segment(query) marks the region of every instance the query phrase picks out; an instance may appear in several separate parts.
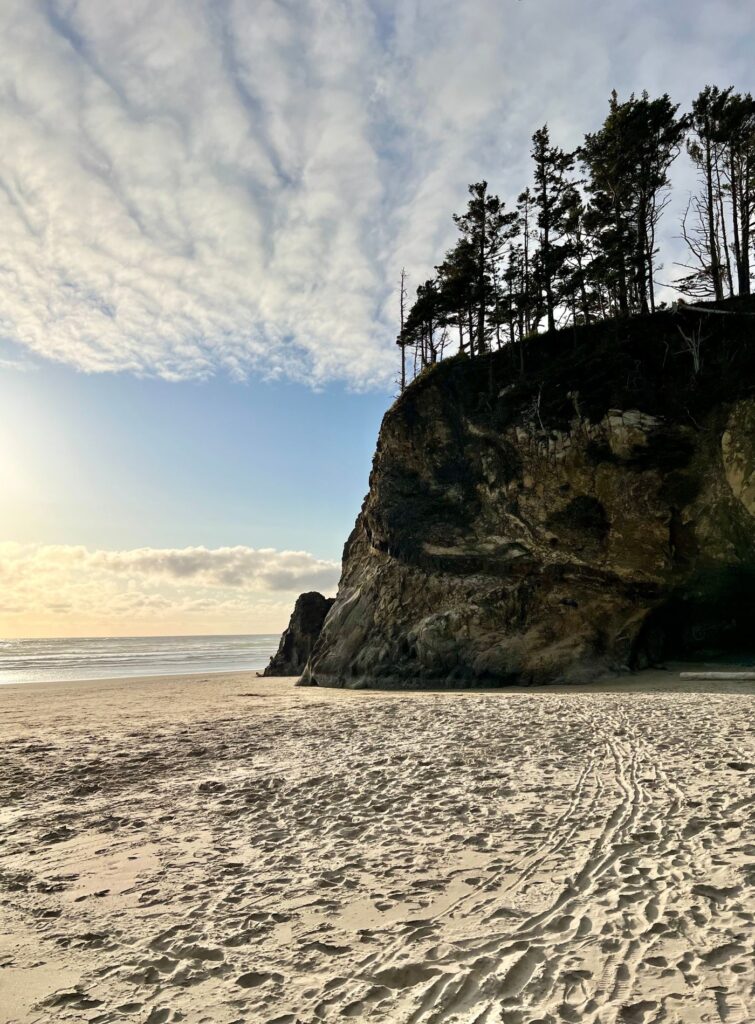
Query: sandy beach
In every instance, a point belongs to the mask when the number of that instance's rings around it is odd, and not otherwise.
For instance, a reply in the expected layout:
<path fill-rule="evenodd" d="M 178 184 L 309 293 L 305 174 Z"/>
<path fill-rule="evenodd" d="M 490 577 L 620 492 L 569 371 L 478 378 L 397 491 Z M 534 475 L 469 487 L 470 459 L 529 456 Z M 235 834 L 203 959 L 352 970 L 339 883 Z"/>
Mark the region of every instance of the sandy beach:
<path fill-rule="evenodd" d="M 677 670 L 586 688 L 444 693 L 380 693 L 294 688 L 292 680 L 266 680 L 252 674 L 1 687 L 0 692 L 0 890 L 0 1020 L 7 1024 L 55 1021 L 287 1024 L 345 1020 L 440 1024 L 577 1024 L 745 1024 L 755 1018 L 753 953 L 755 901 L 753 682 L 681 681 Z"/>

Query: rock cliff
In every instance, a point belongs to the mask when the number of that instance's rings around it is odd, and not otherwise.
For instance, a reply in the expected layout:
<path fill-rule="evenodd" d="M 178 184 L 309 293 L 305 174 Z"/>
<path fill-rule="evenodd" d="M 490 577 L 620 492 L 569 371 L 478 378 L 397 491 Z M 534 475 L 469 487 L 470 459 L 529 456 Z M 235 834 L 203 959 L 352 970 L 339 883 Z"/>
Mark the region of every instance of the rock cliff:
<path fill-rule="evenodd" d="M 664 658 L 755 646 L 755 319 L 750 310 L 702 314 L 687 310 L 569 330 L 531 340 L 525 349 L 525 373 L 517 371 L 519 355 L 506 350 L 481 358 L 454 357 L 425 372 L 393 405 L 383 420 L 366 500 L 346 546 L 338 595 L 302 679 L 302 684 L 399 687 L 581 681 L 606 671 L 640 667 Z M 701 339 L 703 368 L 697 374 L 684 335 Z"/>
<path fill-rule="evenodd" d="M 298 597 L 287 628 L 282 635 L 278 650 L 263 673 L 264 676 L 299 676 L 304 669 L 322 629 L 326 617 L 334 602 L 333 598 L 326 598 L 318 592 L 307 592 Z"/>

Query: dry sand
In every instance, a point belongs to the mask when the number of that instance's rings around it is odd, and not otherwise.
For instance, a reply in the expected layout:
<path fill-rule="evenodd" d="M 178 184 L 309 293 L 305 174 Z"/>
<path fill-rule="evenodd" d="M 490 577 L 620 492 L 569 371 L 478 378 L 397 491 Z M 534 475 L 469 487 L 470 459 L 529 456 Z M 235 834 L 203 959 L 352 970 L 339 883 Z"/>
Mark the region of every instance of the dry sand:
<path fill-rule="evenodd" d="M 679 682 L 677 673 L 655 673 L 638 682 L 564 690 L 399 694 L 296 689 L 287 681 L 235 675 L 0 688 L 0 887 L 0 1021 L 268 1022 L 360 1021 L 649 1024 L 753 1022 L 754 763 L 752 682 Z"/>

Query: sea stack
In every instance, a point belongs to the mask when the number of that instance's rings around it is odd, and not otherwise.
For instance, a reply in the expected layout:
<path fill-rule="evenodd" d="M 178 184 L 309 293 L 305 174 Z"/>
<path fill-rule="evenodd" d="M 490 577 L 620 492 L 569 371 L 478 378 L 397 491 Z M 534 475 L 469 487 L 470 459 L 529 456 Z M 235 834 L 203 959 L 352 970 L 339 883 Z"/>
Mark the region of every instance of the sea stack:
<path fill-rule="evenodd" d="M 304 669 L 322 629 L 326 617 L 334 602 L 333 598 L 326 598 L 318 592 L 306 592 L 298 597 L 287 628 L 282 634 L 278 650 L 264 671 L 264 676 L 300 676 Z"/>
<path fill-rule="evenodd" d="M 755 303 L 732 311 L 683 309 L 551 333 L 531 340 L 521 354 L 510 349 L 479 357 L 459 356 L 427 369 L 396 401 L 383 420 L 366 500 L 345 548 L 340 590 L 301 683 L 347 687 L 413 687 L 585 681 L 601 673 L 645 667 L 669 656 L 685 657 L 752 646 L 755 595 Z M 681 339 L 698 329 L 705 340 L 699 369 Z"/>

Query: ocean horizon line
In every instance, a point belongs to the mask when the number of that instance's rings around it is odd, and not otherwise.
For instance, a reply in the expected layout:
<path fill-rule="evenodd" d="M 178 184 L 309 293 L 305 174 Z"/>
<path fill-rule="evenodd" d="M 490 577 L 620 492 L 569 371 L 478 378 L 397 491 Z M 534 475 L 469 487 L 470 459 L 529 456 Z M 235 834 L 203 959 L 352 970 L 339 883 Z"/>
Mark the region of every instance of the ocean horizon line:
<path fill-rule="evenodd" d="M 156 633 L 122 634 L 68 635 L 20 636 L 0 636 L 0 643 L 28 641 L 33 642 L 48 641 L 125 640 L 163 639 L 241 637 L 278 636 L 283 632 L 283 628 L 273 632 L 217 633 Z"/>
<path fill-rule="evenodd" d="M 280 633 L 259 633 L 255 634 L 198 634 L 152 635 L 128 637 L 32 638 L 14 638 L 0 641 L 0 684 L 50 682 L 152 675 L 175 675 L 208 672 L 259 670 L 265 668 L 278 646 Z"/>

